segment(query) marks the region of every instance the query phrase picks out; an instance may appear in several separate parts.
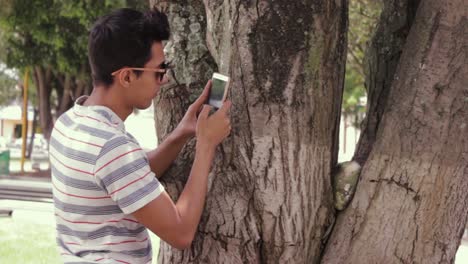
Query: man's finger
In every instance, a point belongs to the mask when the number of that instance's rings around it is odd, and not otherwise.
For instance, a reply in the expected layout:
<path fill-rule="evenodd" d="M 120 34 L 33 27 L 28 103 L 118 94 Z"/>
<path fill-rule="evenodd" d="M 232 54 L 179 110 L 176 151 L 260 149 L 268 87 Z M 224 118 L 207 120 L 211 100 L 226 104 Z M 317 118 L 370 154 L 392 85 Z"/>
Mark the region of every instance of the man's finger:
<path fill-rule="evenodd" d="M 232 106 L 232 102 L 228 100 L 226 100 L 223 104 L 221 108 L 218 110 L 225 112 L 223 113 L 227 113 L 231 107 Z"/>
<path fill-rule="evenodd" d="M 193 104 L 195 106 L 194 108 L 198 110 L 207 100 L 208 98 L 209 92 L 211 88 L 211 80 L 209 80 L 206 85 L 202 93 L 201 94 Z"/>
<path fill-rule="evenodd" d="M 204 105 L 202 110 L 199 115 L 199 118 L 203 119 L 207 119 L 210 111 L 211 110 L 211 106 L 207 105 Z"/>
<path fill-rule="evenodd" d="M 203 106 L 205 105 L 201 105 L 201 107 L 200 105 L 196 111 L 196 113 L 197 119 L 203 109 Z M 194 107 L 196 107 L 195 105 Z"/>

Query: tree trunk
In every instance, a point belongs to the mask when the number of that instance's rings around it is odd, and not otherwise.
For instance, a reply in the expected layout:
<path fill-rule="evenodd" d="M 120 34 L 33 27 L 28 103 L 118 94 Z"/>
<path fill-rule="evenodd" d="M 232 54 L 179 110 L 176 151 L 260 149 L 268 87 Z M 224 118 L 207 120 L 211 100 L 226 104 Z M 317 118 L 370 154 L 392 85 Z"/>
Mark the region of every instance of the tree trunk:
<path fill-rule="evenodd" d="M 354 199 L 349 206 L 338 218 L 327 247 L 322 263 L 453 263 L 468 216 L 468 180 L 468 142 L 467 138 L 468 102 L 467 78 L 468 74 L 468 14 L 463 0 L 436 1 L 421 1 L 392 82 L 380 120 L 376 125 L 375 141 L 364 165 Z M 383 97 L 377 95 L 370 100 Z"/>
<path fill-rule="evenodd" d="M 63 90 L 60 94 L 61 99 L 59 99 L 58 105 L 57 118 L 70 108 L 73 102 L 72 102 L 71 98 L 73 93 L 72 93 L 74 85 L 73 79 L 71 75 L 69 74 L 65 74 L 63 83 L 62 88 Z"/>
<path fill-rule="evenodd" d="M 86 77 L 87 71 L 89 70 L 89 66 L 83 65 L 80 68 L 80 70 L 75 79 L 75 83 L 74 84 L 76 88 L 70 92 L 71 103 L 70 107 L 73 106 L 74 101 L 81 96 L 85 94 L 88 95 L 90 94 L 90 88 L 88 87 L 92 86 L 89 81 Z"/>
<path fill-rule="evenodd" d="M 85 89 L 85 85 L 84 81 L 77 79 L 76 84 L 76 89 L 73 94 L 73 98 L 72 96 L 73 101 L 74 101 L 82 95 Z"/>
<path fill-rule="evenodd" d="M 385 0 L 383 9 L 377 29 L 372 39 L 371 44 L 366 52 L 366 79 L 365 84 L 367 91 L 367 110 L 366 117 L 361 125 L 362 131 L 353 159 L 358 162 L 361 166 L 365 163 L 372 149 L 383 113 L 386 108 L 389 93 L 393 80 L 395 72 L 409 32 L 414 20 L 419 1 L 399 0 Z"/>
<path fill-rule="evenodd" d="M 310 0 L 299 2 L 283 1 L 214 1 L 206 0 L 203 7 L 197 0 L 184 5 L 185 1 L 164 1 L 170 16 L 173 33 L 172 40 L 166 48 L 168 55 L 182 71 L 176 73 L 177 83 L 165 88 L 158 100 L 156 114 L 158 137 L 163 137 L 174 128 L 192 99 L 189 95 L 199 91 L 210 77 L 213 69 L 230 76 L 232 81 L 229 97 L 234 103 L 231 113 L 233 126 L 232 136 L 219 147 L 209 181 L 209 192 L 197 235 L 190 249 L 180 252 L 162 242 L 159 257 L 160 263 L 318 263 L 330 227 L 334 220 L 330 170 L 336 165 L 338 150 L 338 135 L 345 67 L 347 19 L 347 1 L 328 1 Z M 167 190 L 175 200 L 180 193 L 190 170 L 194 144 L 186 148 L 181 158 L 163 179 Z M 218 66 L 210 67 L 212 57 Z M 207 45 L 203 40 L 206 29 Z"/>
<path fill-rule="evenodd" d="M 34 78 L 38 93 L 39 103 L 39 119 L 41 128 L 45 139 L 49 140 L 53 127 L 53 123 L 51 111 L 50 100 L 50 92 L 51 94 L 50 84 L 52 72 L 51 72 L 50 68 L 44 69 L 37 65 L 34 69 Z"/>

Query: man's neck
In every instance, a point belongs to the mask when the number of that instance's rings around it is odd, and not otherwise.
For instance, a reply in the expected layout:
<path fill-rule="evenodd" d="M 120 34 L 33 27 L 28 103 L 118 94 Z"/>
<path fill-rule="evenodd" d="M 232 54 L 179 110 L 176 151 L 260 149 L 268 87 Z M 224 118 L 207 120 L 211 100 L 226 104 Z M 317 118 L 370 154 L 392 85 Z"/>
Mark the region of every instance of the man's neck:
<path fill-rule="evenodd" d="M 133 112 L 133 108 L 126 105 L 120 96 L 109 88 L 101 87 L 94 87 L 94 88 L 91 94 L 83 104 L 84 106 L 88 106 L 97 105 L 104 106 L 110 109 L 124 122 L 128 116 Z"/>

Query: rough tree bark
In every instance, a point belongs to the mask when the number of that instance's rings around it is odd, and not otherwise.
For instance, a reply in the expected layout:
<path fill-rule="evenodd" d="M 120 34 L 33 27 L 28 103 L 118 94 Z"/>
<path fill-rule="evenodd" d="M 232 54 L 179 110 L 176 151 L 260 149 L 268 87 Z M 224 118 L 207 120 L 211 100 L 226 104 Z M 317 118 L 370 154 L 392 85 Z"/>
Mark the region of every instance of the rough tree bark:
<path fill-rule="evenodd" d="M 376 31 L 366 52 L 365 73 L 366 79 L 365 84 L 367 91 L 367 98 L 366 117 L 360 126 L 362 130 L 353 159 L 358 162 L 361 166 L 365 163 L 372 149 L 383 113 L 386 108 L 389 93 L 400 58 L 409 32 L 413 23 L 419 1 L 401 0 L 384 0 L 384 7 Z"/>
<path fill-rule="evenodd" d="M 387 101 L 378 122 L 374 126 L 376 132 L 375 139 L 364 165 L 354 199 L 349 206 L 338 218 L 321 263 L 452 263 L 461 239 L 468 215 L 468 139 L 468 91 L 466 85 L 468 81 L 468 13 L 464 0 L 436 1 L 438 0 L 421 1 L 404 48 L 388 96 L 379 96 Z M 382 77 L 375 76 L 376 80 Z"/>
<path fill-rule="evenodd" d="M 335 208 L 342 210 L 348 205 L 352 198 L 359 178 L 360 170 L 365 163 L 370 153 L 375 142 L 381 119 L 387 104 L 388 97 L 395 72 L 400 59 L 403 48 L 414 19 L 419 1 L 399 0 L 384 0 L 384 5 L 378 25 L 371 41 L 371 45 L 366 49 L 365 66 L 365 85 L 367 89 L 367 98 L 366 117 L 361 124 L 362 130 L 352 161 L 343 163 L 336 167 L 334 175 Z M 346 137 L 344 137 L 344 142 L 346 145 Z"/>
<path fill-rule="evenodd" d="M 168 55 L 182 71 L 174 71 L 178 83 L 165 88 L 157 100 L 156 115 L 158 136 L 162 138 L 176 126 L 191 99 L 189 95 L 198 92 L 214 70 L 230 75 L 232 80 L 229 97 L 233 101 L 232 120 L 234 125 L 231 137 L 219 148 L 209 182 L 209 193 L 199 229 L 191 248 L 184 251 L 175 250 L 162 242 L 159 257 L 160 263 L 311 263 L 318 262 L 334 217 L 330 173 L 337 160 L 338 133 L 345 66 L 347 17 L 347 1 L 331 1 L 309 0 L 299 2 L 282 0 L 266 1 L 215 1 L 207 0 L 202 3 L 198 1 L 176 1 L 152 2 L 167 7 L 171 20 L 173 37 L 167 48 Z M 192 145 L 186 148 L 181 157 L 163 179 L 166 189 L 176 199 L 186 180 L 191 163 Z M 214 66 L 205 62 L 215 61 Z"/>

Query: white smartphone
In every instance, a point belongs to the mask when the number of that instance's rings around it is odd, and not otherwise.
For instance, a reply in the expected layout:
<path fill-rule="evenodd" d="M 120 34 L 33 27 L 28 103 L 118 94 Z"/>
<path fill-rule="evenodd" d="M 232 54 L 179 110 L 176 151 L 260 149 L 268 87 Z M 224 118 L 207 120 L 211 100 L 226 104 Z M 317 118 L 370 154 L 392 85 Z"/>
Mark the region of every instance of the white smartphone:
<path fill-rule="evenodd" d="M 212 85 L 207 103 L 212 106 L 216 108 L 220 108 L 226 99 L 229 87 L 230 78 L 227 76 L 223 75 L 219 73 L 214 73 L 212 79 Z"/>

